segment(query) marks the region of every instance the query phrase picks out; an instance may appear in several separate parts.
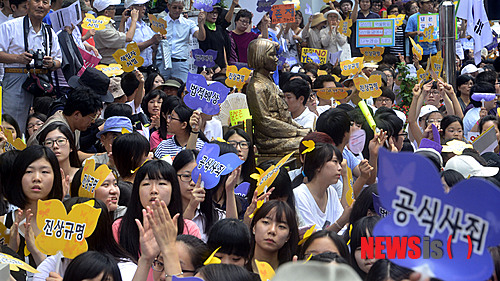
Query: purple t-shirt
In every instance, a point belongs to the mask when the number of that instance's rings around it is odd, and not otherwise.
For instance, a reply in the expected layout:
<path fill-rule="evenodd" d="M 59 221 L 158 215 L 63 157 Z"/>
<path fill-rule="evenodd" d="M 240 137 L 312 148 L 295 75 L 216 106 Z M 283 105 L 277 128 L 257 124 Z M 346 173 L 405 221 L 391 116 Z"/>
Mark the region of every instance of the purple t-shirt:
<path fill-rule="evenodd" d="M 257 39 L 259 35 L 253 32 L 244 33 L 240 35 L 235 34 L 237 33 L 231 32 L 231 35 L 236 45 L 239 59 L 239 62 L 246 63 L 247 63 L 247 51 L 249 43 L 255 39 Z"/>

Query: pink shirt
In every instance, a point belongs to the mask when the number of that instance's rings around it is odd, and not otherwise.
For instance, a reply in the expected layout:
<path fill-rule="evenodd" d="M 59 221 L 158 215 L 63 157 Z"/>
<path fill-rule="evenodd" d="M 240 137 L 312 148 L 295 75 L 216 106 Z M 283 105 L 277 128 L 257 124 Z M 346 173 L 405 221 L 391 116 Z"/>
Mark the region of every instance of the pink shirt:
<path fill-rule="evenodd" d="M 158 129 L 151 134 L 149 141 L 150 141 L 150 151 L 153 151 L 159 144 L 163 140 L 160 135 Z M 171 135 L 167 134 L 167 139 L 173 137 L 173 135 Z"/>

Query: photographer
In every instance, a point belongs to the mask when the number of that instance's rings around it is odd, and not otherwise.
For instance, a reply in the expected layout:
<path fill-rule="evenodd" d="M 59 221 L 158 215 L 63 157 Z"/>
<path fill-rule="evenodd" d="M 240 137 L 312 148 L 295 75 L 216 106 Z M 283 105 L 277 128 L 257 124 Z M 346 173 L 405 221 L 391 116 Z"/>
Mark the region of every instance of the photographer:
<path fill-rule="evenodd" d="M 0 26 L 0 63 L 4 63 L 5 71 L 5 75 L 3 81 L 3 112 L 12 115 L 20 125 L 21 131 L 25 131 L 25 127 L 30 107 L 34 98 L 33 91 L 28 92 L 23 84 L 27 81 L 34 81 L 39 78 L 41 81 L 44 74 L 47 78 L 48 73 L 60 67 L 62 54 L 60 48 L 55 32 L 48 26 L 42 23 L 42 20 L 48 12 L 50 8 L 50 0 L 28 0 L 28 15 L 25 17 L 20 17 L 9 21 Z M 28 77 L 27 73 L 33 74 Z M 44 89 L 33 89 L 39 91 Z M 50 85 L 44 84 L 50 88 Z"/>

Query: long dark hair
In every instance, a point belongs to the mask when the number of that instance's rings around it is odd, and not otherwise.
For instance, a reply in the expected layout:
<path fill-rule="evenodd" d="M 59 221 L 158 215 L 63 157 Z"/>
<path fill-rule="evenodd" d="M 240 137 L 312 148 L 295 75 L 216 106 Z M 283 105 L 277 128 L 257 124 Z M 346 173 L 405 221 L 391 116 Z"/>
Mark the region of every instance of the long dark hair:
<path fill-rule="evenodd" d="M 74 136 L 70 129 L 67 126 L 67 125 L 61 122 L 54 122 L 49 124 L 38 134 L 37 138 L 39 143 L 43 144 L 48 134 L 53 131 L 58 130 L 67 138 L 71 151 L 69 155 L 70 166 L 77 168 L 82 167 L 78 157 L 78 150 L 76 147 Z"/>
<path fill-rule="evenodd" d="M 122 281 L 120 270 L 116 261 L 108 254 L 104 254 L 97 251 L 88 251 L 81 254 L 71 261 L 66 270 L 64 276 L 63 281 L 75 281 L 88 280 L 97 277 L 99 274 L 104 273 L 101 281 L 108 280 L 111 276 L 113 281 Z"/>
<path fill-rule="evenodd" d="M 275 212 L 276 221 L 286 222 L 289 228 L 289 239 L 278 252 L 278 259 L 280 265 L 292 260 L 293 255 L 296 253 L 299 240 L 299 236 L 296 213 L 286 202 L 276 200 L 272 200 L 265 203 L 259 208 L 255 214 L 249 229 L 253 229 L 258 221 L 268 215 L 271 211 Z M 251 270 L 251 262 L 254 256 L 255 246 L 255 236 L 252 231 L 251 242 L 252 249 L 250 253 L 249 265 L 248 266 Z"/>
<path fill-rule="evenodd" d="M 51 190 L 46 199 L 55 199 L 62 200 L 63 196 L 62 178 L 58 161 L 55 155 L 51 149 L 40 145 L 34 145 L 28 147 L 19 153 L 16 158 L 13 165 L 12 176 L 8 177 L 6 188 L 4 190 L 5 194 L 4 194 L 8 202 L 22 209 L 26 208 L 27 199 L 22 189 L 22 179 L 28 166 L 40 159 L 45 159 L 50 163 L 54 176 Z"/>
<path fill-rule="evenodd" d="M 365 278 L 367 273 L 363 272 L 359 267 L 356 261 L 355 256 L 356 249 L 361 246 L 361 241 L 362 237 L 373 236 L 373 230 L 376 224 L 381 218 L 376 216 L 371 216 L 367 217 L 363 217 L 353 224 L 353 227 L 351 233 L 350 242 L 349 247 L 350 245 L 350 254 L 352 262 L 352 266 L 360 276 L 363 280 Z"/>
<path fill-rule="evenodd" d="M 168 209 L 171 215 L 180 214 L 177 225 L 178 225 L 178 234 L 182 234 L 184 230 L 184 221 L 182 215 L 182 202 L 179 185 L 175 169 L 169 164 L 162 160 L 152 160 L 147 162 L 138 170 L 136 174 L 128 207 L 126 212 L 122 219 L 119 229 L 119 244 L 128 251 L 135 259 L 139 259 L 139 230 L 135 221 L 137 219 L 142 222 L 143 220 L 142 210 L 145 207 L 141 204 L 139 192 L 140 185 L 146 176 L 151 180 L 158 179 L 164 179 L 171 183 L 171 198 L 168 205 Z"/>
<path fill-rule="evenodd" d="M 95 251 L 112 256 L 116 262 L 125 261 L 131 261 L 136 262 L 138 258 L 135 258 L 119 245 L 114 238 L 112 227 L 112 218 L 108 211 L 106 204 L 100 200 L 91 198 L 77 197 L 73 197 L 64 201 L 64 205 L 68 214 L 74 205 L 84 203 L 90 201 L 94 201 L 93 208 L 102 209 L 94 232 L 86 239 L 89 251 Z"/>
<path fill-rule="evenodd" d="M 154 73 L 149 74 L 146 79 L 144 83 L 144 88 L 146 96 L 147 95 L 154 90 L 155 90 L 153 87 L 154 81 L 156 78 L 156 77 L 160 76 L 164 81 L 165 83 L 165 79 L 160 73 L 156 72 L 152 72 Z M 144 109 L 143 107 L 143 111 L 145 112 Z"/>
<path fill-rule="evenodd" d="M 251 174 L 255 172 L 256 165 L 255 158 L 255 153 L 253 148 L 254 146 L 253 142 L 249 135 L 243 130 L 239 128 L 235 128 L 233 129 L 229 129 L 224 135 L 224 140 L 228 141 L 230 137 L 236 134 L 240 136 L 245 139 L 245 141 L 249 142 L 248 156 L 246 160 L 243 164 L 241 173 L 244 181 L 250 183 L 254 185 L 256 184 L 255 180 L 250 177 Z"/>
<path fill-rule="evenodd" d="M 148 141 L 144 136 L 137 132 L 132 132 L 134 133 L 120 135 L 113 141 L 112 148 L 113 156 L 116 167 L 122 178 L 126 178 L 132 175 L 132 171 L 141 165 L 144 158 L 149 153 L 150 149 L 150 145 Z"/>
<path fill-rule="evenodd" d="M 181 99 L 177 96 L 167 96 L 167 97 L 163 99 L 162 105 L 161 108 L 160 121 L 160 125 L 159 132 L 161 139 L 166 140 L 167 138 L 167 124 L 166 120 L 164 116 L 171 114 L 172 110 L 178 105 L 181 103 Z"/>
<path fill-rule="evenodd" d="M 148 118 L 151 118 L 151 116 L 148 109 L 148 102 L 157 97 L 158 97 L 162 100 L 162 104 L 166 99 L 167 95 L 161 90 L 152 90 L 152 91 L 147 93 L 145 97 L 143 99 L 141 103 L 141 107 L 143 111 Z"/>
<path fill-rule="evenodd" d="M 214 207 L 213 200 L 211 200 L 213 193 L 213 189 L 209 189 L 204 191 L 206 192 L 204 201 L 200 203 L 200 207 L 199 211 L 204 219 L 204 228 L 202 231 L 207 234 L 208 234 L 212 226 L 217 220 L 219 216 L 217 211 Z M 177 173 L 185 166 L 193 162 L 196 162 L 196 158 L 199 152 L 197 150 L 185 149 L 178 153 L 173 161 L 172 165 Z"/>

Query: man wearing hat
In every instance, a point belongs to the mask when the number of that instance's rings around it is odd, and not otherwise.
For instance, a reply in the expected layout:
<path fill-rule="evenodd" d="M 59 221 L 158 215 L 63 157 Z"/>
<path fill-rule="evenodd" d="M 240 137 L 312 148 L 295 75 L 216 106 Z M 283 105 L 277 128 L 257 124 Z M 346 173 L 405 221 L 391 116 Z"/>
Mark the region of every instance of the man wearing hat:
<path fill-rule="evenodd" d="M 157 87 L 157 89 L 161 89 L 167 95 L 171 95 L 173 96 L 178 95 L 178 92 L 181 87 L 182 86 L 180 82 L 174 79 L 169 79 Z"/>
<path fill-rule="evenodd" d="M 317 13 L 309 17 L 309 20 L 302 33 L 303 38 L 307 41 L 310 48 L 322 49 L 323 47 L 321 43 L 320 32 L 326 24 L 327 20 L 322 13 Z"/>
<path fill-rule="evenodd" d="M 109 156 L 112 152 L 112 144 L 115 138 L 122 135 L 122 130 L 124 129 L 129 132 L 133 132 L 133 129 L 131 121 L 129 118 L 122 116 L 112 116 L 106 120 L 102 129 L 96 136 L 99 139 L 106 151 L 106 153 L 102 153 L 96 154 L 89 158 L 95 160 L 96 164 L 106 164 L 110 167 L 115 167 L 113 159 Z"/>
<path fill-rule="evenodd" d="M 153 60 L 153 48 L 157 48 L 158 44 L 163 37 L 163 36 L 154 32 L 142 19 L 144 18 L 146 9 L 145 4 L 149 0 L 125 0 L 125 8 L 129 10 L 137 10 L 139 14 L 137 22 L 135 23 L 136 29 L 133 37 L 133 41 L 137 44 L 141 52 L 140 56 L 144 58 L 144 64 L 138 69 L 142 72 L 148 73 L 152 72 Z M 125 30 L 130 30 L 132 20 L 129 18 L 126 23 Z"/>
<path fill-rule="evenodd" d="M 416 43 L 417 43 L 422 47 L 423 51 L 423 55 L 421 61 L 426 62 L 430 55 L 433 55 L 437 53 L 436 44 L 435 42 L 427 43 L 429 42 L 418 42 L 418 37 L 424 35 L 424 33 L 418 30 L 418 17 L 422 14 L 427 14 L 433 12 L 433 0 L 418 0 L 419 12 L 416 13 L 409 17 L 406 28 L 405 32 L 408 37 L 412 37 Z"/>
<path fill-rule="evenodd" d="M 99 70 L 95 68 L 87 68 L 80 77 L 76 75 L 70 78 L 67 84 L 74 89 L 89 88 L 93 90 L 100 98 L 102 102 L 110 103 L 114 101 L 114 98 L 112 94 L 108 92 L 110 82 L 110 78 L 103 73 Z"/>
<path fill-rule="evenodd" d="M 30 93 L 21 88 L 28 77 L 27 73 L 35 73 L 39 75 L 46 75 L 51 71 L 58 69 L 61 65 L 62 55 L 59 43 L 55 32 L 51 28 L 47 28 L 42 22 L 43 18 L 48 12 L 50 8 L 50 2 L 35 0 L 28 0 L 28 13 L 27 17 L 20 17 L 6 22 L 0 26 L 0 63 L 4 63 L 5 74 L 3 80 L 3 89 L 2 93 L 3 113 L 12 115 L 19 124 L 21 131 L 25 130 L 30 107 L 32 104 L 34 96 Z M 24 28 L 25 24 L 28 31 L 26 35 L 27 46 L 28 50 L 35 51 L 39 50 L 43 52 L 42 69 L 34 69 L 33 64 L 28 70 L 27 66 L 33 62 L 33 55 L 25 50 L 25 35 Z"/>
<path fill-rule="evenodd" d="M 96 11 L 98 16 L 105 16 L 111 18 L 110 22 L 106 25 L 104 29 L 96 31 L 94 38 L 95 45 L 102 57 L 100 64 L 107 64 L 116 63 L 116 62 L 112 55 L 116 52 L 116 50 L 125 48 L 127 43 L 133 40 L 136 28 L 136 22 L 138 21 L 139 11 L 134 9 L 135 10 L 130 11 L 130 15 L 126 14 L 127 9 L 123 13 L 118 31 L 114 26 L 114 20 L 116 9 L 116 5 L 118 5 L 122 2 L 119 0 L 95 0 L 92 5 Z M 126 33 L 122 32 L 125 30 L 125 23 L 129 18 L 131 19 L 130 28 Z"/>

